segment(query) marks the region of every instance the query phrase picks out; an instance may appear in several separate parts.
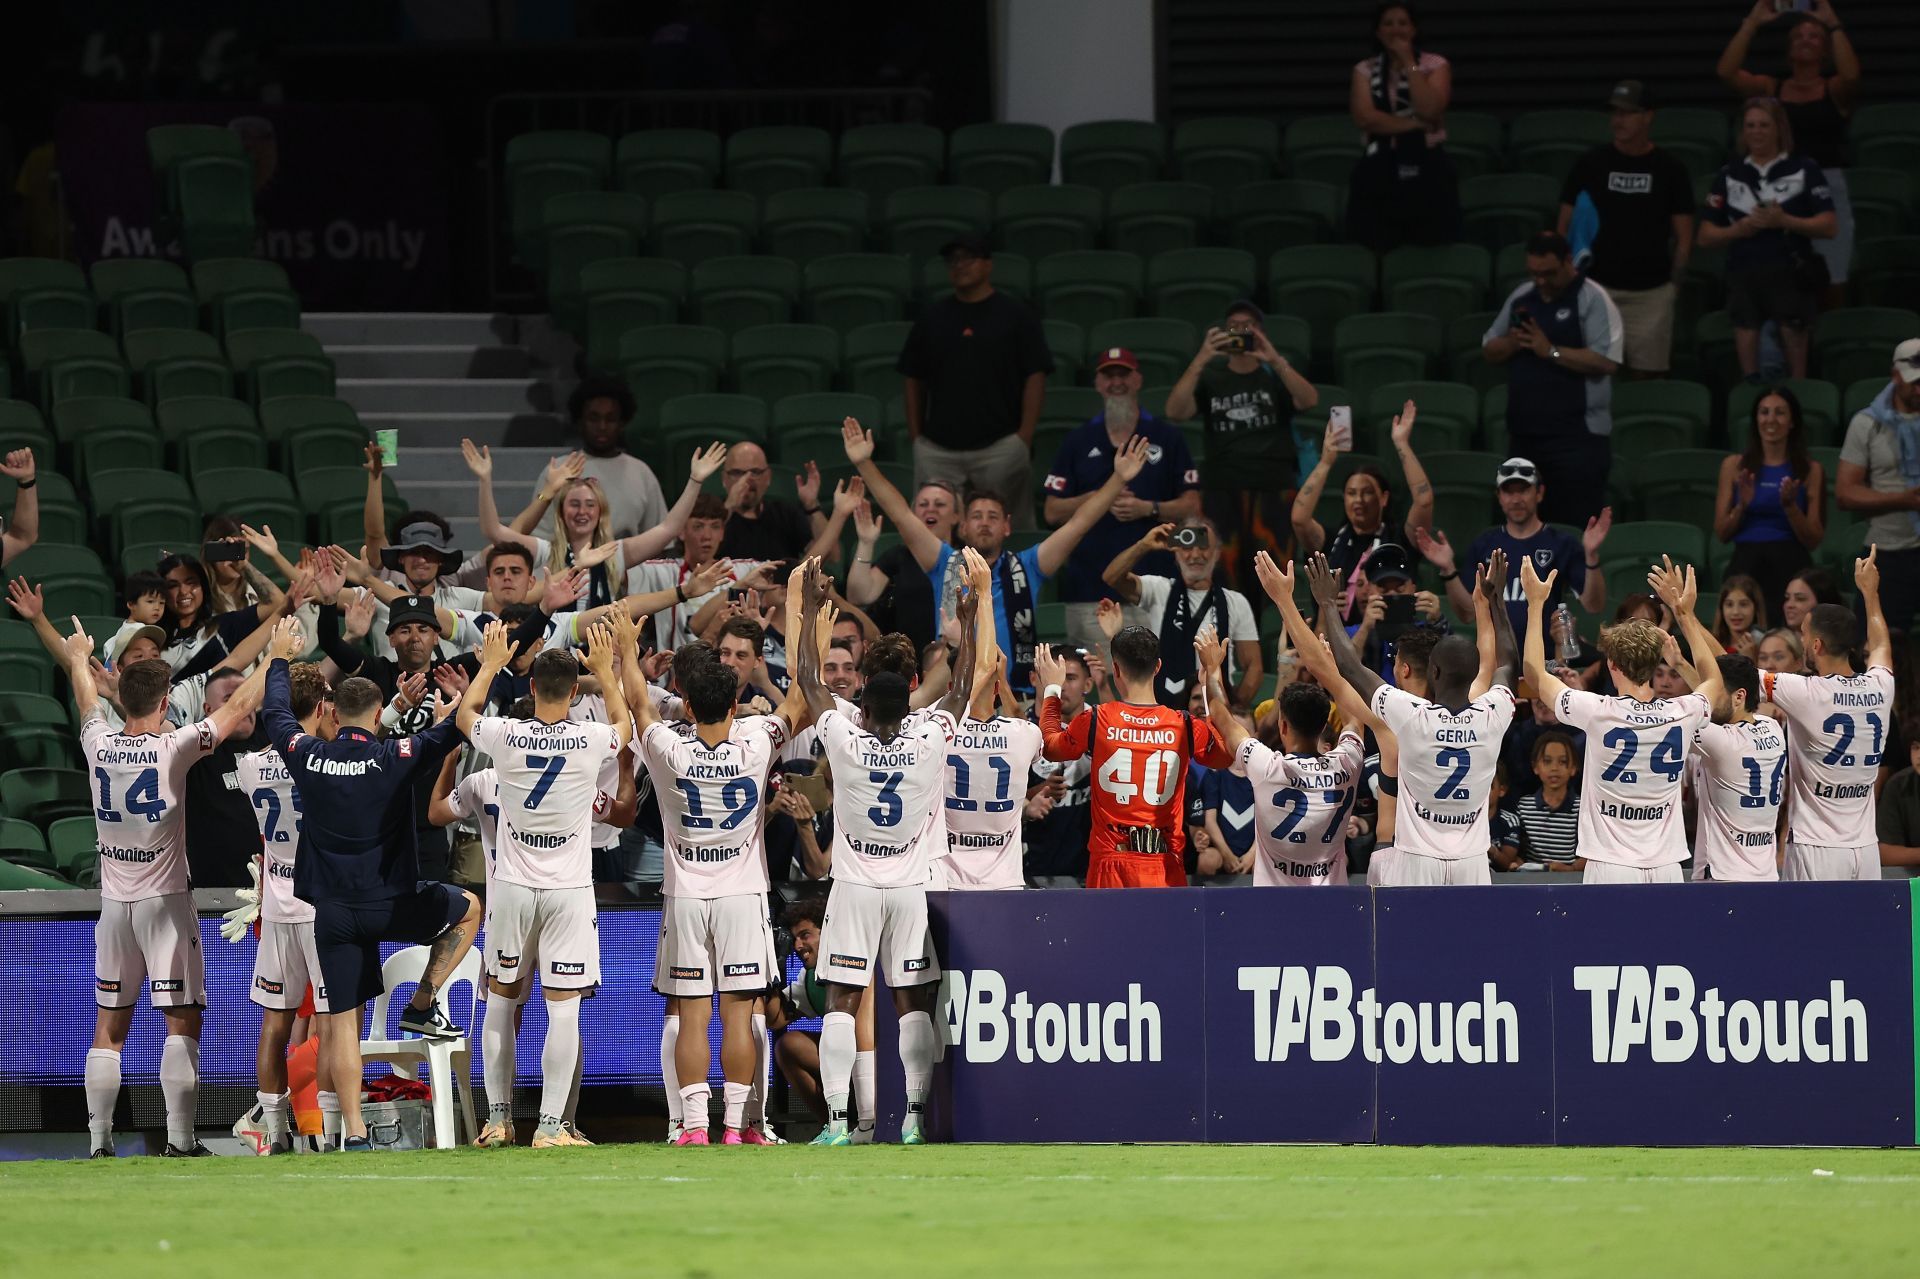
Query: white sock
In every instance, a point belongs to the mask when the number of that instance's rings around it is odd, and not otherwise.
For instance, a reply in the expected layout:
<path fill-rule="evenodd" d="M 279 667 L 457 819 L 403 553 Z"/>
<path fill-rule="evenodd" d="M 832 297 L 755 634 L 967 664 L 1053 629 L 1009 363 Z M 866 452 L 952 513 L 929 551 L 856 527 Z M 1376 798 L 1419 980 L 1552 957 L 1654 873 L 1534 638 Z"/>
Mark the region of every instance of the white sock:
<path fill-rule="evenodd" d="M 564 1110 L 563 1117 L 565 1123 L 570 1126 L 574 1124 L 580 1099 L 584 1067 L 584 1046 L 582 1040 L 576 1058 L 576 1062 L 573 1079 Z M 576 1038 L 578 1033 L 576 1026 Z"/>
<path fill-rule="evenodd" d="M 755 1049 L 755 1065 L 746 1107 L 745 1120 L 749 1126 L 758 1127 L 764 1123 L 768 1083 L 769 1049 L 767 1020 L 764 1014 L 754 1014 L 751 1018 Z"/>
<path fill-rule="evenodd" d="M 829 1113 L 829 1127 L 843 1132 L 848 1124 L 848 1095 L 856 1058 L 855 1022 L 852 1015 L 836 1011 L 827 1013 L 823 1019 L 820 1043 L 820 1055 L 822 1086 Z"/>
<path fill-rule="evenodd" d="M 165 1107 L 169 1142 L 180 1150 L 190 1149 L 195 1141 L 195 1124 L 197 1112 L 199 1041 L 186 1036 L 168 1035 L 163 1046 L 159 1073 Z"/>
<path fill-rule="evenodd" d="M 912 1011 L 901 1016 L 899 1026 L 899 1049 L 905 1073 L 907 1111 L 904 1124 L 917 1129 L 924 1118 L 927 1095 L 930 1088 L 935 1052 L 935 1033 L 930 1014 L 922 1011 Z"/>
<path fill-rule="evenodd" d="M 515 1004 L 509 999 L 496 995 L 487 1001 L 481 1035 L 484 1086 L 489 1106 L 488 1123 L 511 1126 L 515 1070 Z"/>
<path fill-rule="evenodd" d="M 750 1090 L 750 1085 L 725 1081 L 723 1085 L 724 1110 L 723 1119 L 725 1126 L 730 1129 L 739 1130 L 745 1125 L 745 1111 Z"/>
<path fill-rule="evenodd" d="M 558 1127 L 565 1111 L 567 1098 L 573 1087 L 580 1050 L 579 1021 L 581 1000 L 577 998 L 547 1000 L 548 1025 L 541 1057 L 542 1079 L 539 1126 L 543 1128 Z"/>
<path fill-rule="evenodd" d="M 342 1129 L 342 1116 L 338 1092 L 318 1091 L 317 1096 L 322 1122 L 322 1150 L 336 1149 L 341 1143 Z"/>
<path fill-rule="evenodd" d="M 256 1097 L 262 1112 L 262 1119 L 269 1148 L 286 1139 L 291 1113 L 289 1093 L 272 1094 L 256 1091 Z"/>
<path fill-rule="evenodd" d="M 683 1129 L 687 1131 L 706 1130 L 710 1122 L 710 1086 L 706 1081 L 687 1085 L 679 1091 L 679 1095 Z"/>
<path fill-rule="evenodd" d="M 857 1130 L 869 1132 L 873 1130 L 876 1121 L 877 1101 L 875 1052 L 871 1050 L 857 1052 L 854 1061 L 852 1080 L 854 1106 Z"/>
<path fill-rule="evenodd" d="M 121 1053 L 117 1050 L 94 1048 L 87 1053 L 83 1078 L 88 1111 L 88 1125 L 93 1148 L 112 1149 L 112 1124 L 122 1077 Z"/>
<path fill-rule="evenodd" d="M 680 1022 L 678 1014 L 670 1014 L 664 1017 L 660 1048 L 660 1058 L 670 1123 L 677 1124 L 683 1121 L 682 1097 L 675 1058 Z"/>

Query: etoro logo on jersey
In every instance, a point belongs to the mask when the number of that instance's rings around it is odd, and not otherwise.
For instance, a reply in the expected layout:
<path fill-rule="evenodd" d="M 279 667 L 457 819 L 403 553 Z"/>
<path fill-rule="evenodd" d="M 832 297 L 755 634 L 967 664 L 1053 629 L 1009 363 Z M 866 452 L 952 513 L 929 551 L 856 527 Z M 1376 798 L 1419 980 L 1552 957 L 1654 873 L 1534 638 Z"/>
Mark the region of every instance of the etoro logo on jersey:
<path fill-rule="evenodd" d="M 942 978 L 942 1003 L 948 1043 L 959 1047 L 968 1063 L 1000 1062 L 1010 1051 L 1019 1063 L 1158 1062 L 1162 1059 L 1160 1007 L 1143 997 L 1141 983 L 1128 983 L 1124 998 L 1111 1001 L 1036 1002 L 1025 989 L 1008 993 L 1005 975 L 989 968 L 970 971 L 949 970 Z"/>
<path fill-rule="evenodd" d="M 1519 1017 L 1516 1005 L 1501 998 L 1496 981 L 1484 981 L 1476 997 L 1453 1001 L 1386 1002 L 1372 986 L 1355 993 L 1354 976 L 1343 966 L 1239 966 L 1238 986 L 1252 996 L 1253 1054 L 1256 1061 L 1285 1062 L 1295 1048 L 1304 1047 L 1309 1061 L 1343 1062 L 1357 1050 L 1371 1063 L 1407 1064 L 1417 1058 L 1425 1064 L 1495 1064 L 1519 1062 Z"/>

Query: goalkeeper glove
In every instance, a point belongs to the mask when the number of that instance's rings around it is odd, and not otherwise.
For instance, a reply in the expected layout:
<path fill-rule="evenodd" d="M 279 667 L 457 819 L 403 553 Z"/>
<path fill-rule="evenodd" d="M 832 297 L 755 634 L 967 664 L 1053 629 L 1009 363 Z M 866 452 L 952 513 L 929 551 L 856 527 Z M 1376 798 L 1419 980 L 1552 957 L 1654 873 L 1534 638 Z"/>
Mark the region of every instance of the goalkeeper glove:
<path fill-rule="evenodd" d="M 247 864 L 252 883 L 250 887 L 238 889 L 236 894 L 241 900 L 242 904 L 224 913 L 220 933 L 229 943 L 238 943 L 247 935 L 260 913 L 260 874 L 258 861 L 251 861 Z"/>

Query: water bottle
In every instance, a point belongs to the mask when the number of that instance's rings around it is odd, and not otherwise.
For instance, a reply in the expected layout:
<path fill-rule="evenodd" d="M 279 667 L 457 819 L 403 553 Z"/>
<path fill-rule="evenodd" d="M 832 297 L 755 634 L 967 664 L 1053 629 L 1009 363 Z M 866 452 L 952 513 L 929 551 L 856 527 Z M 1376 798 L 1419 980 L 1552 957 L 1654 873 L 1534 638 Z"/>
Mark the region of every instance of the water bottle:
<path fill-rule="evenodd" d="M 1552 666 L 1558 671 L 1569 671 L 1577 666 L 1580 653 L 1580 642 L 1577 636 L 1572 615 L 1569 606 L 1562 602 L 1556 609 L 1554 616 L 1554 628 L 1558 635 L 1556 646 L 1556 659 Z"/>

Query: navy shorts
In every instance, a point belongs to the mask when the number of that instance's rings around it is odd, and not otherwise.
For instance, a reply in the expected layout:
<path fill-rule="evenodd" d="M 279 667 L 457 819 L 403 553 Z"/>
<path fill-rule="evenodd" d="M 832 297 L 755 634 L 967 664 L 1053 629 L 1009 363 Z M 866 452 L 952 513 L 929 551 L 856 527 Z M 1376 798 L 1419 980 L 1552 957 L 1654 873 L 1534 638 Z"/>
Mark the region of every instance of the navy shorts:
<path fill-rule="evenodd" d="M 412 892 L 387 900 L 360 903 L 318 902 L 314 924 L 315 946 L 329 1008 L 336 1013 L 359 1008 L 383 992 L 379 946 L 380 942 L 428 943 L 462 920 L 469 906 L 464 891 L 448 883 L 422 882 Z"/>

